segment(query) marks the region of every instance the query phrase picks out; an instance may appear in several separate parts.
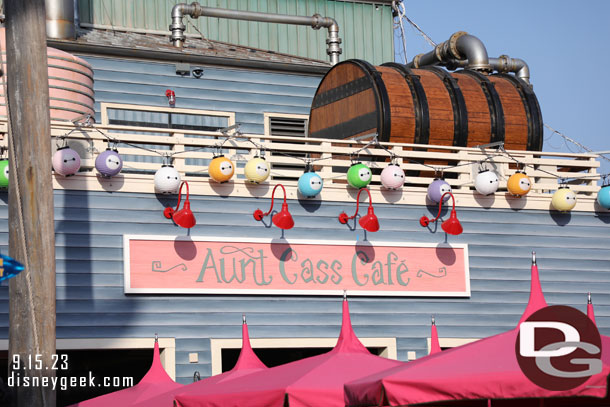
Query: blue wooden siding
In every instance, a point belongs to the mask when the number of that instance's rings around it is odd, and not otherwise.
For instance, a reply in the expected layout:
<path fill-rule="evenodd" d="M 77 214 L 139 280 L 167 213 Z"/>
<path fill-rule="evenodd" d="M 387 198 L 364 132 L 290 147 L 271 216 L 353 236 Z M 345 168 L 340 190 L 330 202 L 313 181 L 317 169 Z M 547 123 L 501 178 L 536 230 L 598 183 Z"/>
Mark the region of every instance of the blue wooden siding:
<path fill-rule="evenodd" d="M 55 191 L 55 213 L 57 272 L 57 338 L 126 337 L 151 337 L 157 331 L 161 337 L 176 337 L 176 369 L 178 381 L 189 383 L 196 369 L 206 376 L 211 373 L 210 338 L 240 338 L 241 313 L 247 313 L 251 338 L 302 337 L 337 337 L 340 325 L 341 298 L 322 296 L 158 295 L 124 295 L 122 234 L 181 235 L 186 234 L 161 215 L 163 207 L 175 204 L 175 199 L 159 198 L 153 194 L 119 193 L 76 191 Z M 408 351 L 416 351 L 419 357 L 426 354 L 430 315 L 436 315 L 440 337 L 483 337 L 514 328 L 528 300 L 531 249 L 537 251 L 543 289 L 550 304 L 565 304 L 584 310 L 587 291 L 592 291 L 598 324 L 602 333 L 610 335 L 610 214 L 576 213 L 559 217 L 544 211 L 469 208 L 457 210 L 465 231 L 461 236 L 449 236 L 449 242 L 470 244 L 471 298 L 399 298 L 359 297 L 349 299 L 355 332 L 361 337 L 397 337 L 398 358 L 406 360 Z M 280 230 L 274 227 L 269 229 L 252 219 L 252 210 L 269 205 L 267 199 L 190 196 L 198 224 L 190 234 L 194 236 L 259 237 L 280 238 Z M 335 202 L 316 204 L 290 201 L 289 205 L 297 226 L 285 233 L 287 239 L 337 239 L 353 241 L 364 238 L 362 230 L 351 231 L 336 218 L 341 211 L 354 208 L 350 204 Z M 432 208 L 377 203 L 375 207 L 382 230 L 368 237 L 373 241 L 418 242 L 441 243 L 445 233 L 431 233 L 419 226 L 418 217 L 437 211 Z M 0 196 L 0 244 L 6 254 L 8 244 L 7 197 L 4 191 Z M 0 338 L 8 337 L 8 289 L 5 284 L 0 290 Z M 199 352 L 199 364 L 188 364 L 188 352 Z"/>
<path fill-rule="evenodd" d="M 200 79 L 175 75 L 175 64 L 81 56 L 92 65 L 94 72 L 94 80 L 96 120 L 100 122 L 100 103 L 106 102 L 168 107 L 166 89 L 172 89 L 176 95 L 176 107 L 231 112 L 236 112 L 236 122 L 242 124 L 242 131 L 246 133 L 262 134 L 264 130 L 264 112 L 276 113 L 309 114 L 311 102 L 321 78 L 317 76 L 260 72 L 212 67 L 204 67 L 204 76 Z"/>

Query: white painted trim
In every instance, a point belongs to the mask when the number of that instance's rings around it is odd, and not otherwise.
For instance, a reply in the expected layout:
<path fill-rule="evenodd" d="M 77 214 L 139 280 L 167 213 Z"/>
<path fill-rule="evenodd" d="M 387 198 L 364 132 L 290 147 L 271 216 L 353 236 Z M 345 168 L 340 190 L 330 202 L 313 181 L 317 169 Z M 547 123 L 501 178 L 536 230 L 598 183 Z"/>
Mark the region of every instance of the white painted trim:
<path fill-rule="evenodd" d="M 155 106 L 139 105 L 115 103 L 102 102 L 100 106 L 102 122 L 103 125 L 108 125 L 108 120 L 107 109 L 112 108 L 117 109 L 134 110 L 152 112 L 160 112 L 175 113 L 199 115 L 223 117 L 227 117 L 228 121 L 228 126 L 235 124 L 235 112 L 205 110 L 181 108 L 163 107 Z"/>
<path fill-rule="evenodd" d="M 286 295 L 310 295 L 341 296 L 346 291 L 342 289 L 332 290 L 289 290 L 267 289 L 213 289 L 191 288 L 130 288 L 129 240 L 138 240 L 155 241 L 153 240 L 170 241 L 180 240 L 185 241 L 212 242 L 268 243 L 272 243 L 276 239 L 266 238 L 199 236 L 140 235 L 123 235 L 124 268 L 124 293 L 129 294 L 223 294 Z M 465 291 L 452 292 L 438 291 L 401 291 L 347 290 L 347 294 L 351 296 L 390 296 L 413 297 L 471 297 L 468 255 L 468 245 L 456 243 L 442 243 L 442 247 L 449 247 L 464 250 L 465 283 Z M 352 246 L 357 242 L 348 240 L 285 239 L 285 243 L 298 244 Z M 415 247 L 430 248 L 440 246 L 435 243 L 370 241 L 372 245 L 395 247 Z"/>
<path fill-rule="evenodd" d="M 479 340 L 481 338 L 439 338 L 439 344 L 441 348 L 452 348 L 468 344 Z M 430 353 L 431 347 L 431 338 L 428 336 L 427 341 L 428 354 Z"/>
<path fill-rule="evenodd" d="M 88 338 L 68 339 L 58 338 L 56 341 L 56 350 L 87 350 L 110 349 L 154 349 L 154 338 Z M 158 338 L 160 353 L 160 358 L 163 366 L 170 377 L 175 381 L 176 375 L 175 350 L 176 352 L 175 338 L 163 337 Z M 8 350 L 9 342 L 7 339 L 0 339 L 0 350 Z"/>
<path fill-rule="evenodd" d="M 251 348 L 333 348 L 337 342 L 337 338 L 260 338 L 254 339 L 250 338 Z M 211 353 L 212 375 L 222 373 L 222 349 L 241 349 L 242 345 L 242 339 L 213 339 L 211 341 Z M 397 360 L 397 353 L 396 338 L 359 338 L 363 345 L 367 347 L 375 347 L 384 348 L 380 356 L 390 359 Z"/>

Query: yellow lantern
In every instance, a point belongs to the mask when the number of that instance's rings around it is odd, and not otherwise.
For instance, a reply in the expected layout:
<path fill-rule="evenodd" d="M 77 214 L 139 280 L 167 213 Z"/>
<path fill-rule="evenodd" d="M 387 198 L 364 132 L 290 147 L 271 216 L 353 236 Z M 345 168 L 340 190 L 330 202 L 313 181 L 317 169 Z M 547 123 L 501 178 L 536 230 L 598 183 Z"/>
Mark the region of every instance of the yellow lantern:
<path fill-rule="evenodd" d="M 263 182 L 269 177 L 270 173 L 270 166 L 264 158 L 256 156 L 247 162 L 244 171 L 245 176 L 248 181 L 254 183 L 258 184 Z"/>
<path fill-rule="evenodd" d="M 577 199 L 576 194 L 572 191 L 566 186 L 560 186 L 559 188 L 553 195 L 551 203 L 554 208 L 559 211 L 563 212 L 567 212 L 573 209 L 577 203 Z"/>
<path fill-rule="evenodd" d="M 512 194 L 516 196 L 523 196 L 527 194 L 530 190 L 532 184 L 529 177 L 525 173 L 518 171 L 509 177 L 507 184 L 508 191 Z"/>
<path fill-rule="evenodd" d="M 227 182 L 233 176 L 235 167 L 231 160 L 227 158 L 222 155 L 213 158 L 209 165 L 208 170 L 210 177 L 215 181 L 220 183 Z"/>

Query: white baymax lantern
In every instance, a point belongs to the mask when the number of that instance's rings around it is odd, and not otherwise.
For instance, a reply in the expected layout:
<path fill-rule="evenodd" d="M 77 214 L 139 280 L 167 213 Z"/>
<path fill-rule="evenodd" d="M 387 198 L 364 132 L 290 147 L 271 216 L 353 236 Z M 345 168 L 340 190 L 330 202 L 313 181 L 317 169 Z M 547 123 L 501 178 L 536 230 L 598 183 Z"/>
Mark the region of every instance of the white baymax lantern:
<path fill-rule="evenodd" d="M 252 183 L 258 184 L 263 182 L 269 177 L 270 173 L 270 167 L 267 161 L 262 157 L 256 156 L 247 162 L 244 171 L 245 176 L 248 181 Z"/>
<path fill-rule="evenodd" d="M 173 194 L 177 193 L 181 181 L 181 177 L 178 171 L 171 165 L 163 165 L 155 174 L 154 178 L 155 192 L 163 194 Z"/>
<path fill-rule="evenodd" d="M 80 157 L 76 151 L 67 146 L 65 146 L 57 149 L 53 156 L 52 161 L 52 165 L 55 172 L 60 175 L 65 176 L 70 176 L 75 174 L 79 171 L 81 163 Z"/>
<path fill-rule="evenodd" d="M 392 163 L 382 170 L 380 176 L 381 182 L 384 187 L 388 189 L 398 189 L 402 187 L 404 183 L 405 179 L 405 175 L 403 171 L 398 164 Z"/>
<path fill-rule="evenodd" d="M 498 190 L 499 184 L 499 179 L 497 174 L 493 171 L 487 169 L 478 173 L 475 179 L 474 185 L 477 192 L 483 195 L 489 195 L 493 194 Z"/>

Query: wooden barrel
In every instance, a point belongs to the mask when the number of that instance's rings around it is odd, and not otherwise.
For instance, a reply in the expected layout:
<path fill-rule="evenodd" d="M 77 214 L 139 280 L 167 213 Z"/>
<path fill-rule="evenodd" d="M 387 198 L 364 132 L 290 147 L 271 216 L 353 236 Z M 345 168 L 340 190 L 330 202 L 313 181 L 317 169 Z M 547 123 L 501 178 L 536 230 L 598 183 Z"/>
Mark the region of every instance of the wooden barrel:
<path fill-rule="evenodd" d="M 541 151 L 543 138 L 542 118 L 537 98 L 529 85 L 519 78 L 506 74 L 485 75 L 472 70 L 460 70 L 452 72 L 436 67 L 413 69 L 401 64 L 391 63 L 375 66 L 361 60 L 347 60 L 332 67 L 321 81 L 312 102 L 309 123 L 309 137 L 345 139 L 377 132 L 379 141 L 470 147 L 503 140 L 505 149 Z"/>

